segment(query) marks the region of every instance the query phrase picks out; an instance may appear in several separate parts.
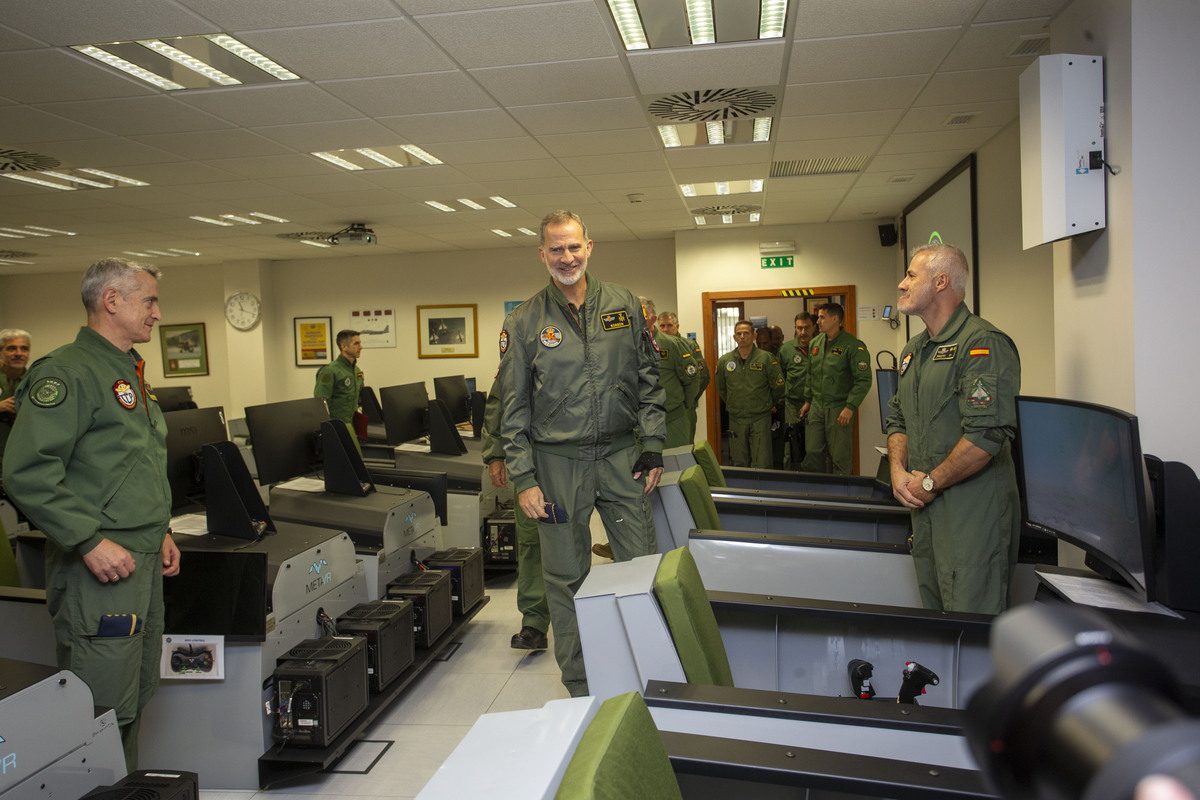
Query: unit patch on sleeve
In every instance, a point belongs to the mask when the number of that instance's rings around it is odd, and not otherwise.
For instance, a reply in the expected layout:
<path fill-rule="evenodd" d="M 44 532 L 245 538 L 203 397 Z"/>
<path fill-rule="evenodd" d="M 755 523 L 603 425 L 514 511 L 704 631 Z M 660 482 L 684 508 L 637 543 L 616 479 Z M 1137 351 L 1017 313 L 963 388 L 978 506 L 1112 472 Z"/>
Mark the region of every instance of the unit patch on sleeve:
<path fill-rule="evenodd" d="M 990 347 L 973 347 L 969 349 L 969 356 L 973 357 L 990 356 Z"/>
<path fill-rule="evenodd" d="M 62 403 L 67 397 L 67 387 L 60 379 L 52 377 L 45 377 L 36 382 L 32 387 L 29 393 L 29 400 L 37 406 L 44 408 L 52 408 Z"/>
<path fill-rule="evenodd" d="M 137 401 L 137 397 L 131 384 L 127 381 L 123 379 L 118 379 L 113 386 L 114 395 L 120 404 L 127 409 L 132 409 L 136 407 Z"/>
<path fill-rule="evenodd" d="M 899 373 L 900 376 L 903 376 L 909 366 L 914 354 L 910 353 L 904 357 L 900 366 Z"/>
<path fill-rule="evenodd" d="M 603 330 L 608 331 L 630 327 L 630 320 L 627 311 L 623 310 L 618 311 L 605 313 L 601 315 L 601 321 Z"/>
<path fill-rule="evenodd" d="M 976 378 L 972 386 L 972 389 L 966 401 L 971 407 L 978 408 L 986 408 L 991 406 L 993 402 L 993 396 L 986 387 L 982 378 Z"/>
<path fill-rule="evenodd" d="M 507 330 L 502 329 L 499 338 L 499 347 L 500 355 L 502 356 L 507 352 L 509 341 L 509 336 Z"/>
<path fill-rule="evenodd" d="M 548 348 L 553 348 L 559 346 L 562 341 L 562 333 L 556 326 L 546 326 L 540 333 L 539 338 L 542 345 Z"/>
<path fill-rule="evenodd" d="M 935 352 L 933 361 L 954 360 L 957 351 L 958 343 L 940 345 Z"/>
<path fill-rule="evenodd" d="M 698 372 L 694 364 L 689 364 L 685 369 L 687 376 L 693 376 Z"/>

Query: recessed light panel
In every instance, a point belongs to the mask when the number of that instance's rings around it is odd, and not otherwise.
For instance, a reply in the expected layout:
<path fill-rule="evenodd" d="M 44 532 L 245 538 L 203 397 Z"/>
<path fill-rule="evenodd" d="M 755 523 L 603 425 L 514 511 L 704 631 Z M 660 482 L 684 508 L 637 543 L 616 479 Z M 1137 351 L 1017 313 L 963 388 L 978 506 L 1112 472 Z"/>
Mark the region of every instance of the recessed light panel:
<path fill-rule="evenodd" d="M 395 168 L 441 164 L 442 162 L 420 148 L 413 145 L 395 145 L 370 148 L 342 149 L 331 151 L 312 152 L 313 155 L 349 171 L 391 169 Z"/>
<path fill-rule="evenodd" d="M 258 84 L 301 79 L 297 75 L 227 34 L 202 35 L 71 46 L 78 52 L 164 90 L 204 88 L 244 84 Z"/>

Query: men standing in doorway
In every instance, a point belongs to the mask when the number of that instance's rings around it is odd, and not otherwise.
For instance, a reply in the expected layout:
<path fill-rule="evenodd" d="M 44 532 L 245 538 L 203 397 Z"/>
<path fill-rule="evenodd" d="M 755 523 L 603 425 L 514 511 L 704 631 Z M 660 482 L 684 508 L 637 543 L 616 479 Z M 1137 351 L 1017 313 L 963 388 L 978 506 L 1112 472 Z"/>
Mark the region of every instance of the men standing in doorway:
<path fill-rule="evenodd" d="M 695 382 L 692 386 L 692 396 L 687 405 L 686 411 L 689 423 L 688 441 L 694 442 L 697 428 L 697 412 L 698 402 L 706 390 L 711 378 L 702 350 L 694 339 L 680 335 L 678 318 L 675 312 L 665 311 L 659 316 L 658 329 L 677 338 L 690 350 L 692 360 L 689 370 L 694 369 Z"/>
<path fill-rule="evenodd" d="M 734 337 L 736 348 L 719 359 L 716 372 L 717 390 L 728 412 L 731 462 L 735 466 L 770 469 L 772 461 L 771 436 L 770 426 L 772 410 L 782 402 L 784 391 L 784 380 L 777 359 L 767 351 L 756 347 L 754 325 L 747 320 L 741 320 L 735 324 Z"/>
<path fill-rule="evenodd" d="M 900 285 L 899 311 L 920 317 L 927 327 L 902 350 L 897 394 L 893 397 L 887 422 L 889 462 L 894 495 L 912 512 L 913 556 L 923 603 L 929 609 L 996 614 L 1007 608 L 1009 583 L 1019 547 L 1019 500 L 1011 447 L 1016 430 L 1015 396 L 1020 392 L 1020 364 L 1016 347 L 1008 336 L 967 309 L 964 300 L 968 269 L 966 258 L 958 248 L 938 243 L 918 248 Z"/>
<path fill-rule="evenodd" d="M 543 567 L 556 655 L 564 684 L 572 696 L 586 696 L 588 688 L 573 599 L 591 567 L 590 519 L 594 510 L 599 512 L 617 561 L 624 561 L 657 551 L 649 497 L 662 475 L 662 451 L 666 433 L 663 391 L 658 382 L 659 358 L 642 315 L 641 305 L 626 288 L 599 280 L 586 272 L 593 244 L 579 215 L 557 210 L 543 218 L 538 255 L 552 277 L 549 285 L 510 312 L 500 336 L 501 431 L 509 479 L 514 483 L 522 511 L 539 521 Z"/>
<path fill-rule="evenodd" d="M 789 469 L 800 471 L 804 455 L 804 421 L 799 412 L 805 401 L 804 393 L 807 382 L 810 343 L 814 335 L 816 322 L 808 312 L 802 311 L 795 316 L 795 338 L 784 343 L 780 348 L 779 361 L 785 377 L 785 421 L 788 452 L 786 463 Z"/>
<path fill-rule="evenodd" d="M 808 377 L 804 392 L 806 401 L 799 412 L 802 417 L 807 416 L 806 435 L 806 453 L 802 470 L 812 472 L 827 472 L 826 456 L 831 460 L 833 474 L 851 475 L 853 462 L 853 440 L 851 424 L 854 414 L 865 398 L 872 384 L 869 354 L 863 342 L 844 329 L 844 309 L 840 304 L 831 302 L 818 307 L 817 322 L 821 332 L 811 341 Z"/>

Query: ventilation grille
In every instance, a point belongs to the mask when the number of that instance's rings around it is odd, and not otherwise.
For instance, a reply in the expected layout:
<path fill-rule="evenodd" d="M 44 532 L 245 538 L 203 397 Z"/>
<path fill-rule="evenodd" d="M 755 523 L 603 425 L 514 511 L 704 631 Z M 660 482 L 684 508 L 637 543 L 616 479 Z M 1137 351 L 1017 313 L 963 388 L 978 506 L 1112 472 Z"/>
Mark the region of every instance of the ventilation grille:
<path fill-rule="evenodd" d="M 860 172 L 870 160 L 870 156 L 853 156 L 837 158 L 821 158 L 772 162 L 770 178 L 787 177 L 843 174 Z"/>
<path fill-rule="evenodd" d="M 731 205 L 709 206 L 691 209 L 690 213 L 694 215 L 713 216 L 720 216 L 734 214 L 747 214 L 761 212 L 763 206 L 757 205 L 740 204 L 742 205 Z"/>
<path fill-rule="evenodd" d="M 962 126 L 970 124 L 979 114 L 979 112 L 960 112 L 950 114 L 946 119 L 943 124 L 949 127 Z"/>
<path fill-rule="evenodd" d="M 777 97 L 769 92 L 756 89 L 716 89 L 682 92 L 664 96 L 650 102 L 647 108 L 654 117 L 675 122 L 693 122 L 716 121 L 761 115 L 776 105 Z"/>
<path fill-rule="evenodd" d="M 894 175 L 886 179 L 888 183 L 898 184 L 911 182 L 915 179 L 915 175 L 908 174 L 910 175 Z"/>
<path fill-rule="evenodd" d="M 57 159 L 49 156 L 22 150 L 0 146 L 0 172 L 22 172 L 39 171 L 58 168 L 62 163 Z"/>
<path fill-rule="evenodd" d="M 1049 50 L 1050 38 L 1048 33 L 1020 37 L 1009 50 L 1006 55 L 1013 58 L 1018 58 L 1043 55 Z"/>

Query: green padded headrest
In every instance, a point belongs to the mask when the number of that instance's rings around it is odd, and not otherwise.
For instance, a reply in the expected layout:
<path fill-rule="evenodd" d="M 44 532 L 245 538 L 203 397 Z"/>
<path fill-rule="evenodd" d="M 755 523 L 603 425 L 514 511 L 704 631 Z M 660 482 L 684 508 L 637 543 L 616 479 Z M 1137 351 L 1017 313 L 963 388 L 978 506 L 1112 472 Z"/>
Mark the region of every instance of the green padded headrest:
<path fill-rule="evenodd" d="M 687 547 L 682 547 L 664 554 L 655 577 L 654 591 L 666 619 L 688 683 L 724 686 L 734 686 L 728 658 L 713 611 L 695 561 Z"/>

